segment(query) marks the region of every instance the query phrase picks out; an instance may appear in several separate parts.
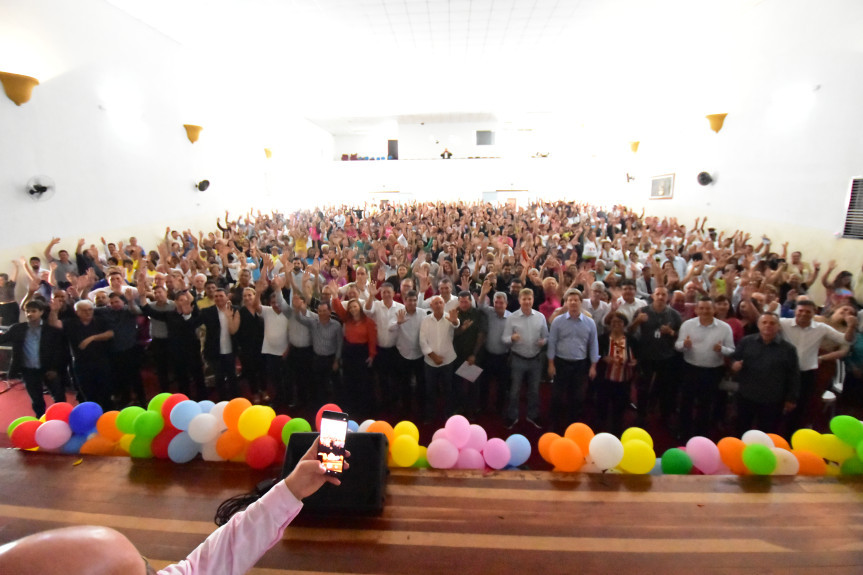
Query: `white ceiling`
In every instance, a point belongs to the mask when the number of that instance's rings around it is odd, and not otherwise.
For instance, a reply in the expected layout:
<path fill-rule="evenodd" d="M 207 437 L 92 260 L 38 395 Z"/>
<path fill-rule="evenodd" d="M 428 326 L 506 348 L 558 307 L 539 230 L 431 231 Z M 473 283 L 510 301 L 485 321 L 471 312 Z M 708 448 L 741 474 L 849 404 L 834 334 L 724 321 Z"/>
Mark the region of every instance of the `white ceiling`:
<path fill-rule="evenodd" d="M 768 6 L 777 7 L 777 0 L 203 0 L 105 0 L 188 48 L 215 75 L 243 70 L 262 81 L 260 107 L 287 105 L 333 133 L 360 133 L 381 122 L 474 121 L 481 118 L 525 124 L 550 112 L 582 124 L 597 121 L 601 108 L 607 119 L 638 116 L 644 110 L 673 111 L 689 105 L 704 114 L 731 89 L 721 81 L 709 86 L 697 81 L 705 72 L 715 79 L 735 73 L 735 68 L 750 66 L 751 55 L 741 46 L 753 42 L 751 21 Z"/>

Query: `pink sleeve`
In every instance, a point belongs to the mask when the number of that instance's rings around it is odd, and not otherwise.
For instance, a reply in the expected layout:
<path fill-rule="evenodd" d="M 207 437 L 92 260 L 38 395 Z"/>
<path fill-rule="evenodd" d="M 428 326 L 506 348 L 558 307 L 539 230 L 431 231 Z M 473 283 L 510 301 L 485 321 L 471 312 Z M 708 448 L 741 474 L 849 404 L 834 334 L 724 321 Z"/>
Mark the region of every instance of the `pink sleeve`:
<path fill-rule="evenodd" d="M 295 498 L 282 480 L 259 500 L 251 505 L 244 511 L 235 515 L 228 523 L 215 531 L 185 559 L 176 564 L 170 565 L 158 572 L 159 575 L 239 575 L 247 572 L 273 545 L 281 539 L 284 529 L 298 515 L 303 503 Z"/>

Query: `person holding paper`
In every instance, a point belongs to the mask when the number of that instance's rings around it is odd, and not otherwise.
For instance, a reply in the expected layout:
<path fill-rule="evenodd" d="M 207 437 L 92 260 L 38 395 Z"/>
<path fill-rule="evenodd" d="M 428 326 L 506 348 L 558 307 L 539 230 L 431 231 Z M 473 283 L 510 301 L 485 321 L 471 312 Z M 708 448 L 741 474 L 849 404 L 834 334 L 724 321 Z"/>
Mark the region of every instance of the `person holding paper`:
<path fill-rule="evenodd" d="M 465 362 L 470 366 L 477 366 L 478 358 L 483 349 L 487 331 L 487 324 L 485 314 L 473 306 L 473 295 L 468 291 L 464 290 L 458 293 L 458 317 L 461 325 L 454 332 L 453 345 L 457 355 L 455 364 L 457 371 Z M 454 388 L 457 410 L 460 404 L 464 412 L 472 417 L 480 412 L 480 387 L 476 377 L 462 377 L 460 373 L 456 378 Z M 468 370 L 469 375 L 473 375 L 474 370 Z"/>

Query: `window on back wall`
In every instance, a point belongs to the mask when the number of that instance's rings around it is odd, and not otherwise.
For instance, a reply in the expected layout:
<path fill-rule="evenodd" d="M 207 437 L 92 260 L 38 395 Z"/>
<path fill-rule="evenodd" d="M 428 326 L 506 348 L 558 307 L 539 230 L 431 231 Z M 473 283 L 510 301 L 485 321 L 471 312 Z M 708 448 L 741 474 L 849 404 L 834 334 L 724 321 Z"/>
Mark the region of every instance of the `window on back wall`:
<path fill-rule="evenodd" d="M 863 178 L 856 178 L 851 180 L 851 188 L 843 234 L 843 237 L 848 238 L 863 239 Z"/>
<path fill-rule="evenodd" d="M 493 131 L 476 131 L 476 145 L 494 145 L 495 142 L 494 133 Z"/>

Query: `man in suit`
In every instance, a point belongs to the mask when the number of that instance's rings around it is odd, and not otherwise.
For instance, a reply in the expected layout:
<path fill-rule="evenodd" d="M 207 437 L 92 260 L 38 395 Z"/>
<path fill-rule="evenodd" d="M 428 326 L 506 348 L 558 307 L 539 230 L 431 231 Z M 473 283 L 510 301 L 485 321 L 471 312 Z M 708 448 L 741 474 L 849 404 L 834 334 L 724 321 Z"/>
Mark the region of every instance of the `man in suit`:
<path fill-rule="evenodd" d="M 46 406 L 43 395 L 43 385 L 47 385 L 55 403 L 66 401 L 63 385 L 58 373 L 66 366 L 66 349 L 62 331 L 42 320 L 47 309 L 43 301 L 31 300 L 25 306 L 27 321 L 15 324 L 6 333 L 0 334 L 0 345 L 13 345 L 13 356 L 10 375 L 21 375 L 27 391 L 30 396 L 33 410 L 37 418 L 45 414 Z"/>
<path fill-rule="evenodd" d="M 232 306 L 224 289 L 218 287 L 213 295 L 214 305 L 201 310 L 196 323 L 206 326 L 206 335 L 204 345 L 204 356 L 214 372 L 216 389 L 220 400 L 228 400 L 239 396 L 240 392 L 237 379 L 235 363 L 236 346 L 233 337 L 240 327 L 240 315 L 236 307 Z"/>

